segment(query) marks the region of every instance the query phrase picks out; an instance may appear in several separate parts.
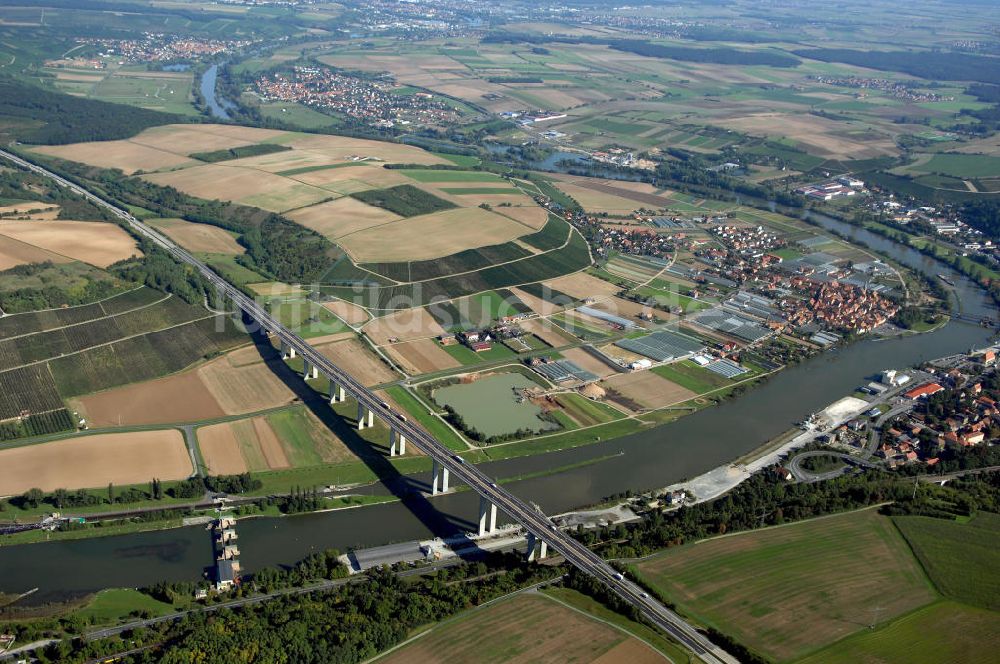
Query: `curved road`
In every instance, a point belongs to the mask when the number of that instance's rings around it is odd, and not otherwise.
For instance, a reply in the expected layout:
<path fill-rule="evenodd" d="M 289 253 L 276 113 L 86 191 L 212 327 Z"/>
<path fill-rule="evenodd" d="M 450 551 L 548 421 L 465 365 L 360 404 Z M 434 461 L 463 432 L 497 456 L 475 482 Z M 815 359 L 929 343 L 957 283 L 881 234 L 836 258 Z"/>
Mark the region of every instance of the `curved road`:
<path fill-rule="evenodd" d="M 786 466 L 798 482 L 812 483 L 832 479 L 841 475 L 846 471 L 846 467 L 820 473 L 810 471 L 801 467 L 801 462 L 806 459 L 820 457 L 832 457 L 841 459 L 849 466 L 858 466 L 870 469 L 876 469 L 880 466 L 859 457 L 844 453 L 822 450 L 815 450 L 801 453 L 790 459 Z"/>
<path fill-rule="evenodd" d="M 8 152 L 0 150 L 0 156 L 50 179 L 109 211 L 131 226 L 133 230 L 156 244 L 176 259 L 193 267 L 222 294 L 260 325 L 264 332 L 278 337 L 281 342 L 296 350 L 311 366 L 356 398 L 360 406 L 386 417 L 387 423 L 422 451 L 523 526 L 526 530 L 555 548 L 573 565 L 604 583 L 621 598 L 634 606 L 650 621 L 664 630 L 703 661 L 712 664 L 738 664 L 738 660 L 714 644 L 705 636 L 675 613 L 650 596 L 638 585 L 625 578 L 599 556 L 562 531 L 545 515 L 499 486 L 475 466 L 467 463 L 413 422 L 397 417 L 383 407 L 382 400 L 306 342 L 271 316 L 267 310 L 168 238 L 123 210 L 60 176 Z"/>

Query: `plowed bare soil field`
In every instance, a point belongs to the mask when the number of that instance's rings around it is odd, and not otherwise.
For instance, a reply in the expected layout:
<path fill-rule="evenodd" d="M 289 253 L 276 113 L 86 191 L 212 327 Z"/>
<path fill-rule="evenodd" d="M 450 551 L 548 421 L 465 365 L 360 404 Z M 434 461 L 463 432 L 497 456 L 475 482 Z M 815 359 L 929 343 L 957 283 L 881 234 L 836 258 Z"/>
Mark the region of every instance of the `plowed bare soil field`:
<path fill-rule="evenodd" d="M 339 367 L 367 386 L 388 382 L 400 378 L 390 367 L 371 351 L 365 343 L 356 338 L 320 345 L 316 348 L 325 356 L 332 360 Z"/>
<path fill-rule="evenodd" d="M 425 308 L 413 308 L 394 313 L 374 320 L 364 327 L 364 333 L 377 345 L 386 345 L 391 337 L 403 341 L 444 334 L 444 330 L 440 325 Z"/>
<path fill-rule="evenodd" d="M 92 427 L 104 427 L 187 422 L 220 417 L 226 414 L 213 395 L 202 382 L 197 371 L 190 371 L 146 382 L 128 385 L 78 398 L 73 402 Z"/>
<path fill-rule="evenodd" d="M 601 384 L 606 389 L 610 388 L 616 391 L 645 408 L 655 409 L 694 398 L 697 394 L 649 371 L 638 371 L 625 374 L 615 374 Z"/>
<path fill-rule="evenodd" d="M 389 345 L 384 348 L 408 374 L 415 375 L 437 371 L 462 366 L 459 362 L 445 351 L 435 339 L 421 339 L 419 340 Z"/>

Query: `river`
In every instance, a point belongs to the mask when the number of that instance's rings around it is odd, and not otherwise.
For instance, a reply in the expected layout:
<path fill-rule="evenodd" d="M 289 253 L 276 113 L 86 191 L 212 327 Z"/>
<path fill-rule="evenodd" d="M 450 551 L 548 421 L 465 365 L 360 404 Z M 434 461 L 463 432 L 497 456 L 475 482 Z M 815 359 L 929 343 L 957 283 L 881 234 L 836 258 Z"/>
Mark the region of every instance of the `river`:
<path fill-rule="evenodd" d="M 903 368 L 930 359 L 986 345 L 991 332 L 978 326 L 953 321 L 932 333 L 882 340 L 867 340 L 821 355 L 782 372 L 741 397 L 652 430 L 579 448 L 481 465 L 486 472 L 498 477 L 509 477 L 596 460 L 564 472 L 510 483 L 506 486 L 516 494 L 534 501 L 550 515 L 594 502 L 624 490 L 662 487 L 728 462 L 756 448 L 815 411 L 848 394 L 867 377 L 886 368 Z M 136 587 L 160 580 L 196 580 L 211 561 L 210 538 L 202 526 L 156 532 L 0 548 L 0 592 L 20 592 L 39 587 L 31 602 L 43 602 L 114 586 Z M 432 509 L 422 500 L 277 519 L 269 518 L 242 520 L 238 527 L 244 570 L 292 563 L 313 551 L 331 547 L 343 549 L 425 538 L 471 528 L 479 499 L 469 491 L 434 497 Z M 899 262 L 931 275 L 945 274 L 953 280 L 960 310 L 978 317 L 996 313 L 983 290 L 944 264 L 875 234 L 815 214 L 811 220 L 889 254 Z"/>
<path fill-rule="evenodd" d="M 231 120 L 228 110 L 236 108 L 235 104 L 224 98 L 217 96 L 216 89 L 217 78 L 219 65 L 214 64 L 203 73 L 200 83 L 200 91 L 211 114 L 215 118 L 225 120 Z"/>

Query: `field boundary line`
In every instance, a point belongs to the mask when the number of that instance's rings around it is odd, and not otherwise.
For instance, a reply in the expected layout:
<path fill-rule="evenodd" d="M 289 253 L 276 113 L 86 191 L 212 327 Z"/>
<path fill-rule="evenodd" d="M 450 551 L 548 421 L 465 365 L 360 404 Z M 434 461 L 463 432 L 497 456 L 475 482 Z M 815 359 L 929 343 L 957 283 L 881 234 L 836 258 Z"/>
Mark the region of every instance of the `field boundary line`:
<path fill-rule="evenodd" d="M 800 520 L 787 522 L 759 528 L 755 528 L 717 535 L 701 539 L 691 543 L 692 546 L 711 541 L 755 533 L 768 531 L 831 518 L 876 509 L 891 504 L 895 501 L 886 501 L 857 509 L 841 511 Z M 664 554 L 674 547 L 668 547 L 648 555 L 636 558 L 623 558 L 615 559 L 625 563 L 632 564 L 647 561 Z"/>
<path fill-rule="evenodd" d="M 463 272 L 450 273 L 446 275 L 418 280 L 413 280 L 405 282 L 395 282 L 400 285 L 404 285 L 424 283 L 435 281 L 445 278 L 450 278 L 479 272 L 497 267 L 511 264 L 555 252 L 566 248 L 572 239 L 573 232 L 579 232 L 571 223 L 562 217 L 557 217 L 569 225 L 569 231 L 567 234 L 566 240 L 560 246 L 534 254 L 498 263 L 494 263 L 488 266 L 471 270 L 467 270 Z M 499 288 L 508 288 L 517 287 L 530 284 L 539 283 L 536 281 L 520 284 L 510 285 L 483 290 L 449 299 L 449 302 L 466 297 L 470 297 L 489 290 L 496 290 Z M 591 265 L 593 265 L 593 256 L 590 250 L 590 245 L 582 235 L 581 236 L 587 246 Z M 398 220 L 370 227 L 368 228 L 376 228 L 397 223 L 403 220 Z M 371 307 L 370 309 L 378 311 L 401 311 L 406 309 L 380 309 L 376 307 Z M 378 290 L 384 288 L 384 286 L 376 286 L 372 287 L 364 287 L 368 290 Z M 364 231 L 370 230 L 366 228 L 343 236 L 342 237 L 347 237 L 350 235 Z M 582 270 L 578 270 L 573 272 L 553 278 L 560 278 L 563 276 L 568 276 Z M 447 256 L 443 256 L 436 259 L 426 259 L 431 261 L 438 260 Z M 347 251 L 341 247 L 341 249 L 347 253 Z M 411 263 L 416 261 L 405 261 Z M 412 309 L 417 307 L 408 307 Z M 537 233 L 541 231 L 533 231 Z M 507 243 L 499 243 L 503 245 Z M 462 252 L 454 252 L 458 254 Z M 487 246 L 494 246 L 492 245 L 484 245 Z M 525 237 L 524 235 L 519 237 Z M 359 265 L 356 262 L 355 265 Z M 581 269 L 587 269 L 586 267 Z"/>
<path fill-rule="evenodd" d="M 363 661 L 361 664 L 370 664 L 381 659 L 411 643 L 420 639 L 442 627 L 457 621 L 465 619 L 483 609 L 509 600 L 522 593 L 534 592 L 540 587 L 554 583 L 563 577 L 543 581 L 511 592 L 464 611 L 458 613 L 442 621 L 437 622 L 429 626 L 421 632 L 410 637 L 391 648 Z"/>
<path fill-rule="evenodd" d="M 127 310 L 113 314 L 106 314 L 103 316 L 83 321 L 23 334 L 3 338 L 3 341 L 18 339 L 59 330 L 64 330 L 75 327 L 99 321 L 104 321 L 113 319 L 117 317 L 145 309 L 174 297 L 172 293 L 166 293 L 163 297 L 153 302 L 146 304 Z M 206 306 L 209 311 L 214 311 L 210 309 Z"/>
<path fill-rule="evenodd" d="M 128 336 L 88 347 L 80 350 L 62 354 L 56 357 L 52 357 L 8 368 L 0 372 L 2 374 L 14 370 L 51 362 L 64 357 L 68 357 L 121 342 L 152 334 L 169 330 L 217 317 L 217 313 L 194 319 L 162 328 Z"/>
<path fill-rule="evenodd" d="M 62 307 L 52 307 L 24 312 L 20 312 L 5 314 L 1 317 L 12 317 L 30 314 L 44 313 L 50 311 L 62 311 L 80 308 L 97 304 L 101 304 L 103 309 L 103 303 L 107 301 L 126 294 L 137 291 L 143 288 L 147 288 L 144 284 L 137 287 L 123 291 L 107 297 L 87 303 L 64 308 Z"/>
<path fill-rule="evenodd" d="M 669 656 L 637 634 L 633 633 L 621 626 L 594 615 L 590 614 L 559 599 L 543 592 L 537 592 L 537 594 L 565 607 L 590 619 L 604 624 L 619 632 L 624 633 L 626 637 L 633 638 L 643 643 L 649 647 L 654 651 L 662 655 L 666 660 L 672 664 L 677 664 Z"/>

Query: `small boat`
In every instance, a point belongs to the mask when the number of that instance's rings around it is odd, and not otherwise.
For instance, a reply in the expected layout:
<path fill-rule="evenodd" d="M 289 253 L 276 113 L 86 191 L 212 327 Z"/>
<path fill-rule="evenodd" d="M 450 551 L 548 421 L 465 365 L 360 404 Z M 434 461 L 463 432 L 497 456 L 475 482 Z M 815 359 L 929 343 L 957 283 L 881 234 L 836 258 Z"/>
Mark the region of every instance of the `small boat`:
<path fill-rule="evenodd" d="M 947 276 L 943 274 L 937 274 L 938 278 L 947 284 L 952 286 L 956 286 L 953 280 Z"/>

